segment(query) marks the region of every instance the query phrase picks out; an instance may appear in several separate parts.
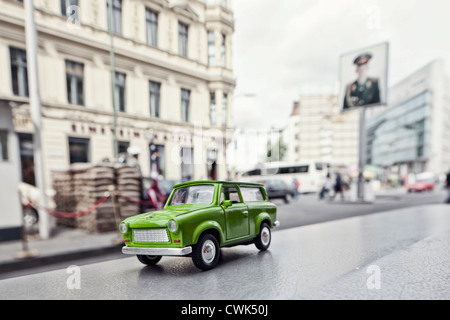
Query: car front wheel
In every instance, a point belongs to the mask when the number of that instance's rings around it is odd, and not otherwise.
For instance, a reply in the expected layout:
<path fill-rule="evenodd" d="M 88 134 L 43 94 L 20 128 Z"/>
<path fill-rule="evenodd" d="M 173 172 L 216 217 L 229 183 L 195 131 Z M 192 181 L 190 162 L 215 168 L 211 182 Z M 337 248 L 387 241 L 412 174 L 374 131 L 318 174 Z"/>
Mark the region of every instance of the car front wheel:
<path fill-rule="evenodd" d="M 141 255 L 137 255 L 138 260 L 142 263 L 146 265 L 151 266 L 155 265 L 160 261 L 162 257 L 160 256 Z"/>
<path fill-rule="evenodd" d="M 255 241 L 256 246 L 259 250 L 264 251 L 268 249 L 270 245 L 271 241 L 271 233 L 270 226 L 266 223 L 265 222 L 261 224 L 260 231 Z"/>
<path fill-rule="evenodd" d="M 202 270 L 208 270 L 213 268 L 217 265 L 220 255 L 220 248 L 218 240 L 211 234 L 204 234 L 199 240 L 197 244 L 193 247 L 192 258 L 194 265 L 198 268 Z"/>

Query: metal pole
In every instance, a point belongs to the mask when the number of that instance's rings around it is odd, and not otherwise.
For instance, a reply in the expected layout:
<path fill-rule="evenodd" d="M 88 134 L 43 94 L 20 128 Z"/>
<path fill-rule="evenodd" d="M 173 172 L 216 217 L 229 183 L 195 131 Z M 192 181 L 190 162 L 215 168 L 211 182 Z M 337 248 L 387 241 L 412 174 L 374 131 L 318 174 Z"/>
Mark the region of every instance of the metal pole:
<path fill-rule="evenodd" d="M 37 35 L 34 17 L 34 7 L 33 0 L 24 0 L 25 14 L 26 47 L 27 55 L 27 61 L 28 79 L 29 91 L 30 111 L 34 129 L 34 159 L 36 186 L 39 190 L 39 201 L 42 207 L 46 208 L 45 183 L 42 148 L 41 131 L 41 104 L 39 92 L 37 57 Z M 48 239 L 50 235 L 50 221 L 49 216 L 45 210 L 39 209 L 39 231 L 42 239 Z"/>
<path fill-rule="evenodd" d="M 114 185 L 110 185 L 109 187 L 108 185 L 108 190 L 111 196 L 111 199 L 113 207 L 114 218 L 116 227 L 119 232 L 119 236 L 115 239 L 113 241 L 114 244 L 122 244 L 123 242 L 123 237 L 120 232 L 119 227 L 120 223 L 122 219 L 120 209 L 120 205 L 117 198 L 117 193 L 116 189 Z"/>
<path fill-rule="evenodd" d="M 119 225 L 121 221 L 121 216 L 119 203 L 118 203 L 116 190 L 114 185 L 110 185 L 109 187 L 108 185 L 108 192 L 110 193 L 113 206 L 113 209 L 114 217 L 117 229 L 119 229 Z"/>
<path fill-rule="evenodd" d="M 30 250 L 28 244 L 28 239 L 26 233 L 26 228 L 25 215 L 26 215 L 25 211 L 28 210 L 32 210 L 31 207 L 26 208 L 25 209 L 23 205 L 21 205 L 22 217 L 22 251 L 17 252 L 14 256 L 17 259 L 26 259 L 35 257 L 39 255 L 39 252 L 36 250 Z M 20 191 L 19 189 L 20 199 L 22 199 L 22 195 Z"/>
<path fill-rule="evenodd" d="M 366 161 L 366 139 L 365 124 L 365 120 L 366 106 L 361 106 L 359 112 L 360 112 L 359 133 L 359 163 L 358 186 L 358 201 L 364 201 L 364 185 L 365 181 L 363 173 Z"/>
<path fill-rule="evenodd" d="M 114 157 L 117 158 L 118 156 L 118 151 L 117 128 L 117 111 L 115 91 L 115 63 L 114 40 L 114 30 L 115 26 L 113 18 L 113 0 L 107 0 L 109 5 L 109 11 L 108 9 L 109 18 L 109 22 L 110 46 L 110 61 L 111 83 L 112 106 L 113 110 L 113 134 L 114 136 L 113 141 Z"/>

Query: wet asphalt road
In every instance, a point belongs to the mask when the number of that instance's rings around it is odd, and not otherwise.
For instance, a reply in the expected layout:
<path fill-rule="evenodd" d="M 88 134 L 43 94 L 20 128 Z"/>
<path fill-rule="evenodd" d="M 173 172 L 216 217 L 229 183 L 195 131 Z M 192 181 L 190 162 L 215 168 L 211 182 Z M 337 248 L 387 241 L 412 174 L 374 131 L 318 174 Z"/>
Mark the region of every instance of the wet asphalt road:
<path fill-rule="evenodd" d="M 215 269 L 205 272 L 196 269 L 190 258 L 164 257 L 156 267 L 146 267 L 132 257 L 80 266 L 80 289 L 68 289 L 67 282 L 70 276 L 65 268 L 58 270 L 0 281 L 0 299 L 187 299 L 191 300 L 214 299 L 224 300 L 259 299 L 450 299 L 450 207 L 446 205 L 430 205 L 410 208 L 281 230 L 274 232 L 270 250 L 260 253 L 253 245 L 222 249 L 222 259 Z"/>
<path fill-rule="evenodd" d="M 319 200 L 316 194 L 302 194 L 297 201 L 286 204 L 280 200 L 273 200 L 278 206 L 278 219 L 281 222 L 280 229 L 290 228 L 352 217 L 418 206 L 443 203 L 447 196 L 447 191 L 437 187 L 434 192 L 410 193 L 392 191 L 379 195 L 374 203 L 353 203 L 349 201 L 341 201 L 338 197 L 333 201 L 329 201 Z"/>

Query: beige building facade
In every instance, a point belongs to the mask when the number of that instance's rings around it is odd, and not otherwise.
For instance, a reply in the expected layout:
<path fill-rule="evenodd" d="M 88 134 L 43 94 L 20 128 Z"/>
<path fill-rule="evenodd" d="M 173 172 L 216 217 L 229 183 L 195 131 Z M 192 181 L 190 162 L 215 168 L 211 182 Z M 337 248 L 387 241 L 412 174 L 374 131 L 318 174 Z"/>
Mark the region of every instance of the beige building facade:
<path fill-rule="evenodd" d="M 307 94 L 300 96 L 300 101 L 294 103 L 293 111 L 286 127 L 283 132 L 284 138 L 287 144 L 287 153 L 285 160 L 292 163 L 320 162 L 329 164 L 336 167 L 345 167 L 355 171 L 358 164 L 359 148 L 358 142 L 359 132 L 359 110 L 354 110 L 340 113 L 338 102 L 338 96 L 334 94 Z"/>
<path fill-rule="evenodd" d="M 72 162 L 98 162 L 115 159 L 113 95 L 117 112 L 116 124 L 117 150 L 124 153 L 130 146 L 140 149 L 139 163 L 144 176 L 150 176 L 154 171 L 168 179 L 226 179 L 228 174 L 225 161 L 226 131 L 232 122 L 231 105 L 235 83 L 231 64 L 232 46 L 231 40 L 234 28 L 230 1 L 192 0 L 177 1 L 159 0 L 112 0 L 112 24 L 114 53 L 115 87 L 111 86 L 111 41 L 108 18 L 110 0 L 63 0 L 59 1 L 35 0 L 35 16 L 38 35 L 38 63 L 40 94 L 42 106 L 42 143 L 46 186 L 51 188 L 51 170 L 67 168 Z M 34 129 L 31 121 L 26 74 L 27 70 L 24 22 L 24 7 L 22 1 L 0 0 L 0 99 L 19 101 L 13 111 L 14 128 L 19 137 L 23 179 L 31 182 L 24 168 L 24 163 L 32 162 L 29 149 Z"/>

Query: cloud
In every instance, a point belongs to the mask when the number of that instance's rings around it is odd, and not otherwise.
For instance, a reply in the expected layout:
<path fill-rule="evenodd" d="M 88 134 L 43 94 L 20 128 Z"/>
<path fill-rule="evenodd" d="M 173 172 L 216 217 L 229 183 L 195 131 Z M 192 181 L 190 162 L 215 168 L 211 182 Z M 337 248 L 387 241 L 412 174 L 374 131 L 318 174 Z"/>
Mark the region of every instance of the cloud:
<path fill-rule="evenodd" d="M 257 110 L 265 115 L 265 120 L 253 113 L 246 114 L 241 107 L 239 125 L 255 124 L 254 118 L 258 119 L 257 123 L 264 128 L 282 126 L 287 122 L 294 100 L 300 99 L 300 93 L 327 87 L 334 88 L 339 76 L 339 58 L 342 54 L 387 41 L 390 43 L 389 84 L 394 84 L 436 58 L 444 58 L 448 74 L 450 74 L 450 43 L 448 39 L 450 20 L 447 16 L 450 11 L 450 1 L 436 0 L 431 3 L 425 0 L 399 0 L 395 1 L 381 0 L 304 0 L 300 1 L 278 0 L 235 0 L 233 9 L 235 14 L 236 26 L 233 42 L 234 70 L 237 80 L 236 94 L 243 93 L 254 93 L 257 106 Z"/>

